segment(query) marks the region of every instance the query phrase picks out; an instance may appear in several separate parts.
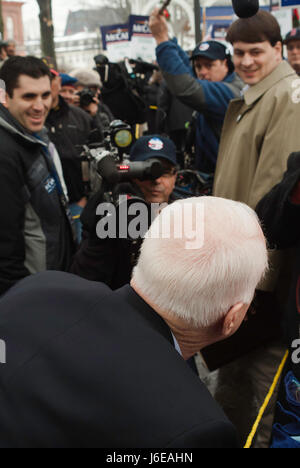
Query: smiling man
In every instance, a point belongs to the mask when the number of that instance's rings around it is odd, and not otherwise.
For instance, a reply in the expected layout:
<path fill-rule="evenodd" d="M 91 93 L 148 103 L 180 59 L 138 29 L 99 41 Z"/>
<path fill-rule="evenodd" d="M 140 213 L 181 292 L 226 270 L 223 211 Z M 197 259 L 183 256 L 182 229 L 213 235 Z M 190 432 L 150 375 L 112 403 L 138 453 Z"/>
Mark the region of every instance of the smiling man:
<path fill-rule="evenodd" d="M 229 29 L 227 39 L 233 45 L 235 70 L 247 85 L 241 98 L 233 100 L 230 104 L 224 122 L 215 177 L 214 190 L 215 196 L 243 202 L 254 208 L 261 199 L 281 180 L 286 168 L 288 156 L 300 148 L 299 124 L 300 118 L 300 81 L 296 73 L 282 57 L 282 39 L 279 25 L 273 15 L 265 11 L 259 11 L 254 17 L 237 20 Z M 247 372 L 255 386 L 255 393 L 258 403 L 262 404 L 283 354 L 279 341 L 274 342 L 280 337 L 280 317 L 288 290 L 284 291 L 284 281 L 279 281 L 285 259 L 280 257 L 279 252 L 273 251 L 271 258 L 272 267 L 264 282 L 259 285 L 255 301 L 252 305 L 253 312 L 243 329 L 244 334 L 239 346 L 235 348 L 241 354 L 257 348 L 255 355 L 248 355 L 248 361 L 239 363 L 244 377 Z M 261 432 L 258 436 L 257 443 L 259 447 L 266 447 L 270 433 L 271 424 L 262 422 L 260 426 Z M 234 349 L 234 344 L 228 341 L 227 345 Z M 245 411 L 245 418 L 252 419 Z M 251 406 L 247 400 L 247 407 Z"/>
<path fill-rule="evenodd" d="M 233 60 L 235 69 L 246 85 L 242 97 L 231 102 L 225 118 L 219 152 L 215 179 L 214 194 L 223 197 L 242 201 L 254 208 L 262 197 L 281 179 L 286 167 L 287 159 L 290 153 L 299 149 L 300 143 L 298 125 L 300 117 L 299 94 L 299 80 L 295 72 L 288 63 L 283 60 L 282 53 L 282 39 L 279 25 L 274 17 L 266 11 L 260 11 L 254 17 L 237 20 L 230 28 L 226 39 L 233 44 L 234 52 Z"/>
<path fill-rule="evenodd" d="M 52 103 L 49 68 L 40 60 L 33 57 L 13 57 L 6 61 L 0 72 L 0 80 L 5 83 L 6 89 L 5 98 L 0 105 L 0 197 L 3 202 L 0 209 L 1 224 L 0 243 L 0 296 L 19 280 L 31 274 L 47 270 L 66 270 L 70 262 L 72 250 L 72 242 L 71 229 L 66 208 L 66 200 L 57 165 L 57 154 L 54 146 L 50 145 L 44 129 L 44 124 Z"/>

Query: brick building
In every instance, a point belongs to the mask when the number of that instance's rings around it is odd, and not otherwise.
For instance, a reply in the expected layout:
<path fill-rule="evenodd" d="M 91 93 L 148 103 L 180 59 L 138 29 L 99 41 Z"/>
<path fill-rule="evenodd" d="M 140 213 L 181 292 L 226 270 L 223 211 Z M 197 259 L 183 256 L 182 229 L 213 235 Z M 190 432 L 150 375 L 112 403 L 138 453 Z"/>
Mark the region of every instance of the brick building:
<path fill-rule="evenodd" d="M 24 50 L 24 38 L 22 16 L 22 10 L 23 2 L 16 2 L 6 1 L 2 0 L 2 10 L 4 26 L 4 39 L 14 39 L 16 42 L 19 50 Z"/>

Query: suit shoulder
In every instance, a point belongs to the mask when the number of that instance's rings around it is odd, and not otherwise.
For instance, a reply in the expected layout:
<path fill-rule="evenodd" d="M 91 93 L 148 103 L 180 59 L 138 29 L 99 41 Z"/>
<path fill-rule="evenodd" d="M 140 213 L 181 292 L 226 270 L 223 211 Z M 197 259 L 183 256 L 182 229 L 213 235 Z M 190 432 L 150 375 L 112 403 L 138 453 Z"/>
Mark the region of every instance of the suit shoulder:
<path fill-rule="evenodd" d="M 56 271 L 48 271 L 29 276 L 16 285 L 4 296 L 2 300 L 10 300 L 13 296 L 16 301 L 20 297 L 24 301 L 34 298 L 38 303 L 39 299 L 45 306 L 55 302 L 59 305 L 62 300 L 62 306 L 65 307 L 72 305 L 76 308 L 92 305 L 111 292 L 109 287 L 101 283 L 89 281 L 69 273 L 65 273 Z"/>
<path fill-rule="evenodd" d="M 217 420 L 205 421 L 205 423 L 197 425 L 190 429 L 168 444 L 167 448 L 238 448 L 238 441 L 236 431 L 233 425 L 227 420 Z"/>

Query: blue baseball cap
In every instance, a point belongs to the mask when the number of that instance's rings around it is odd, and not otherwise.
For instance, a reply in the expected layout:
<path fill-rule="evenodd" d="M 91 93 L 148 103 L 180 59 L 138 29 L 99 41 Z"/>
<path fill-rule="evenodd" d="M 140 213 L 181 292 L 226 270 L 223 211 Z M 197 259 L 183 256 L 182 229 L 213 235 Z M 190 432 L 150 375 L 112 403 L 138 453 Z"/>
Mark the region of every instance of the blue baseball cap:
<path fill-rule="evenodd" d="M 203 57 L 212 60 L 225 60 L 228 56 L 228 52 L 226 46 L 217 41 L 211 40 L 212 41 L 207 41 L 199 43 L 196 47 L 192 53 L 191 59 L 193 60 L 197 57 Z"/>
<path fill-rule="evenodd" d="M 176 147 L 172 140 L 166 137 L 159 135 L 147 135 L 149 136 L 144 136 L 138 139 L 132 147 L 130 153 L 130 157 L 131 161 L 145 161 L 152 158 L 161 158 L 166 160 L 175 166 L 177 165 L 176 154 Z"/>
<path fill-rule="evenodd" d="M 64 73 L 60 73 L 60 75 L 62 82 L 62 86 L 75 86 L 75 84 L 79 81 L 76 78 L 72 77 L 69 75 Z"/>

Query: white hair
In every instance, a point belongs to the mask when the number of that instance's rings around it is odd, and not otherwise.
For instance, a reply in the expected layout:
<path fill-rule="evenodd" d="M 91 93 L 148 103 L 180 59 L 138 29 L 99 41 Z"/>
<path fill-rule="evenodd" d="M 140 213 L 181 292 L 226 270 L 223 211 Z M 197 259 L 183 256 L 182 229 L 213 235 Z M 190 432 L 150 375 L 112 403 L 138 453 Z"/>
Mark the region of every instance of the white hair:
<path fill-rule="evenodd" d="M 181 318 L 198 327 L 207 327 L 215 324 L 237 303 L 250 304 L 254 296 L 255 288 L 268 269 L 268 257 L 265 239 L 256 213 L 245 204 L 216 197 L 200 197 L 177 201 L 164 209 L 151 225 L 143 243 L 139 260 L 133 272 L 133 281 L 142 294 L 161 310 Z M 198 230 L 203 230 L 203 243 L 195 248 L 191 248 L 190 241 Z M 169 230 L 170 236 L 165 239 L 166 225 L 170 225 L 170 219 L 173 224 Z M 178 224 L 182 224 L 181 237 L 175 235 L 178 230 Z M 187 204 L 194 209 L 186 211 Z"/>

